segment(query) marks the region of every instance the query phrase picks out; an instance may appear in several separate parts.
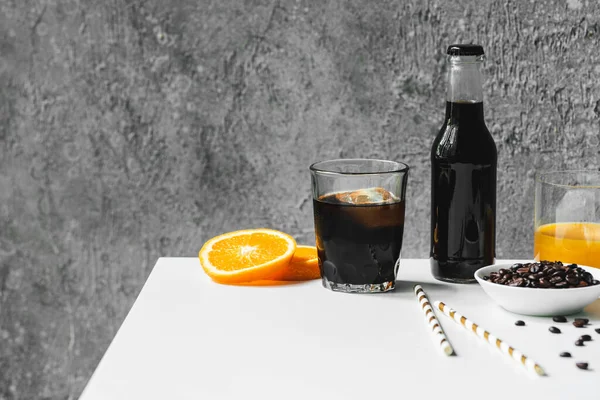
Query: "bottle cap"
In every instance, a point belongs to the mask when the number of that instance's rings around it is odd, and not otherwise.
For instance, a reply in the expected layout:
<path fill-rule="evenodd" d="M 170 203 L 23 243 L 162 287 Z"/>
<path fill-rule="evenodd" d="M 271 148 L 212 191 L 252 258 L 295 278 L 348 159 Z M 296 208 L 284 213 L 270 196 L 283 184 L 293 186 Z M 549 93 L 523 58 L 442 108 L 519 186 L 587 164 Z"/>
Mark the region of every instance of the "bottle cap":
<path fill-rule="evenodd" d="M 447 55 L 456 56 L 477 56 L 484 55 L 484 51 L 482 45 L 472 44 L 451 44 L 447 49 Z"/>

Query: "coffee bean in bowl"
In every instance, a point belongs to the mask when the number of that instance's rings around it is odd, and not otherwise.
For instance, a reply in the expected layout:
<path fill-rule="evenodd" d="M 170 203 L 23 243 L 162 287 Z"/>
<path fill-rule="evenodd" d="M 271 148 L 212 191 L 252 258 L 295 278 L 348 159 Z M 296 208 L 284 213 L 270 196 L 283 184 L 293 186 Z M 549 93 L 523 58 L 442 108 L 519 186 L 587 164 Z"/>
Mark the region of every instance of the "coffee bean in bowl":
<path fill-rule="evenodd" d="M 593 275 L 575 264 L 564 265 L 561 261 L 552 262 L 546 261 L 537 262 L 522 264 L 514 264 L 509 268 L 503 268 L 496 272 L 491 272 L 488 276 L 484 275 L 483 279 L 489 282 L 511 286 L 520 287 L 561 289 L 572 288 L 586 287 L 600 284 L 599 280 L 594 279 Z"/>
<path fill-rule="evenodd" d="M 509 311 L 519 314 L 537 316 L 565 316 L 579 312 L 585 307 L 599 298 L 600 294 L 600 269 L 572 264 L 566 264 L 559 261 L 545 262 L 532 261 L 515 264 L 497 264 L 481 268 L 475 272 L 475 277 L 486 293 L 502 307 Z"/>

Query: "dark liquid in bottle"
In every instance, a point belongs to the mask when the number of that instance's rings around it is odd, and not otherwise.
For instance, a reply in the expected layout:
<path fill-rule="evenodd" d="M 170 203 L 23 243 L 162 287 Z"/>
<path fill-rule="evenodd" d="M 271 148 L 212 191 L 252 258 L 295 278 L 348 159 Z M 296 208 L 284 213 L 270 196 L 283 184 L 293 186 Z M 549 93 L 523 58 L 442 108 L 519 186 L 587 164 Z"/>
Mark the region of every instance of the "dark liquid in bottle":
<path fill-rule="evenodd" d="M 493 263 L 495 254 L 496 167 L 497 163 L 497 153 L 495 144 L 483 120 L 483 103 L 455 103 L 447 102 L 446 121 L 432 147 L 432 197 L 431 262 L 432 273 L 437 279 L 455 282 L 463 282 L 474 281 L 474 272 L 479 268 Z"/>
<path fill-rule="evenodd" d="M 358 205 L 341 202 L 336 195 L 328 195 L 313 201 L 316 236 L 321 276 L 332 282 L 344 284 L 377 284 L 396 281 L 396 262 L 399 258 L 402 242 L 404 223 L 404 201 L 382 204 L 365 204 Z"/>

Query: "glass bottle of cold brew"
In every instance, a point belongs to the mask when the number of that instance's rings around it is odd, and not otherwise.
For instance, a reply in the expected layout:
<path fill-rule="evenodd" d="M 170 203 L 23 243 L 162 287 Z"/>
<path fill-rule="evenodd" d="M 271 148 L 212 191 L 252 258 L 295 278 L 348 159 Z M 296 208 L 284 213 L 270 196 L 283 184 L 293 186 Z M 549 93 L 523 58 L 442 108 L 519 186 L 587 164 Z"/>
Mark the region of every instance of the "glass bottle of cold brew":
<path fill-rule="evenodd" d="M 474 273 L 478 268 L 494 263 L 495 254 L 496 186 L 497 150 L 493 139 L 484 121 L 481 67 L 484 57 L 482 45 L 450 45 L 447 50 L 448 74 L 446 111 L 444 124 L 434 141 L 431 152 L 432 169 L 431 242 L 430 258 L 432 274 L 438 280 L 459 283 L 475 282 Z"/>

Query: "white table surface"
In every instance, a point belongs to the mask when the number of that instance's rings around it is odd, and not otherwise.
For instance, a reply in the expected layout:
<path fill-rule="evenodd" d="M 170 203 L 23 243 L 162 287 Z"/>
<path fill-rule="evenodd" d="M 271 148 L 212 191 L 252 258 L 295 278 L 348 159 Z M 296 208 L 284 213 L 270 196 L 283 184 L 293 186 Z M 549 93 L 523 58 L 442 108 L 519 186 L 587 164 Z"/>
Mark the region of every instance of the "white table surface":
<path fill-rule="evenodd" d="M 600 399 L 600 336 L 592 328 L 600 327 L 600 300 L 587 307 L 582 315 L 590 318 L 591 327 L 578 329 L 571 324 L 554 324 L 550 318 L 523 317 L 508 312 L 495 305 L 477 285 L 451 285 L 435 281 L 429 273 L 429 260 L 406 259 L 401 262 L 397 289 L 392 293 L 367 295 L 335 293 L 323 288 L 319 280 L 292 285 L 273 287 L 241 287 L 215 284 L 205 275 L 196 258 L 160 258 L 134 305 L 98 366 L 82 395 L 83 400 L 112 399 L 321 399 L 406 399 L 410 395 L 422 397 L 495 399 L 516 398 L 563 399 Z M 414 282 L 421 283 L 432 301 L 442 300 L 535 360 L 549 373 L 548 377 L 534 377 L 492 350 L 463 328 L 439 313 L 438 317 L 458 355 L 454 357 L 444 357 L 433 343 L 412 290 Z M 574 347 L 574 341 L 585 332 L 595 339 L 584 347 Z M 588 361 L 591 370 L 583 371 L 576 368 L 575 361 Z M 563 333 L 559 335 L 548 332 L 549 325 L 559 326 Z M 571 351 L 572 359 L 558 357 L 561 351 Z M 517 318 L 526 321 L 526 327 L 514 326 Z"/>

